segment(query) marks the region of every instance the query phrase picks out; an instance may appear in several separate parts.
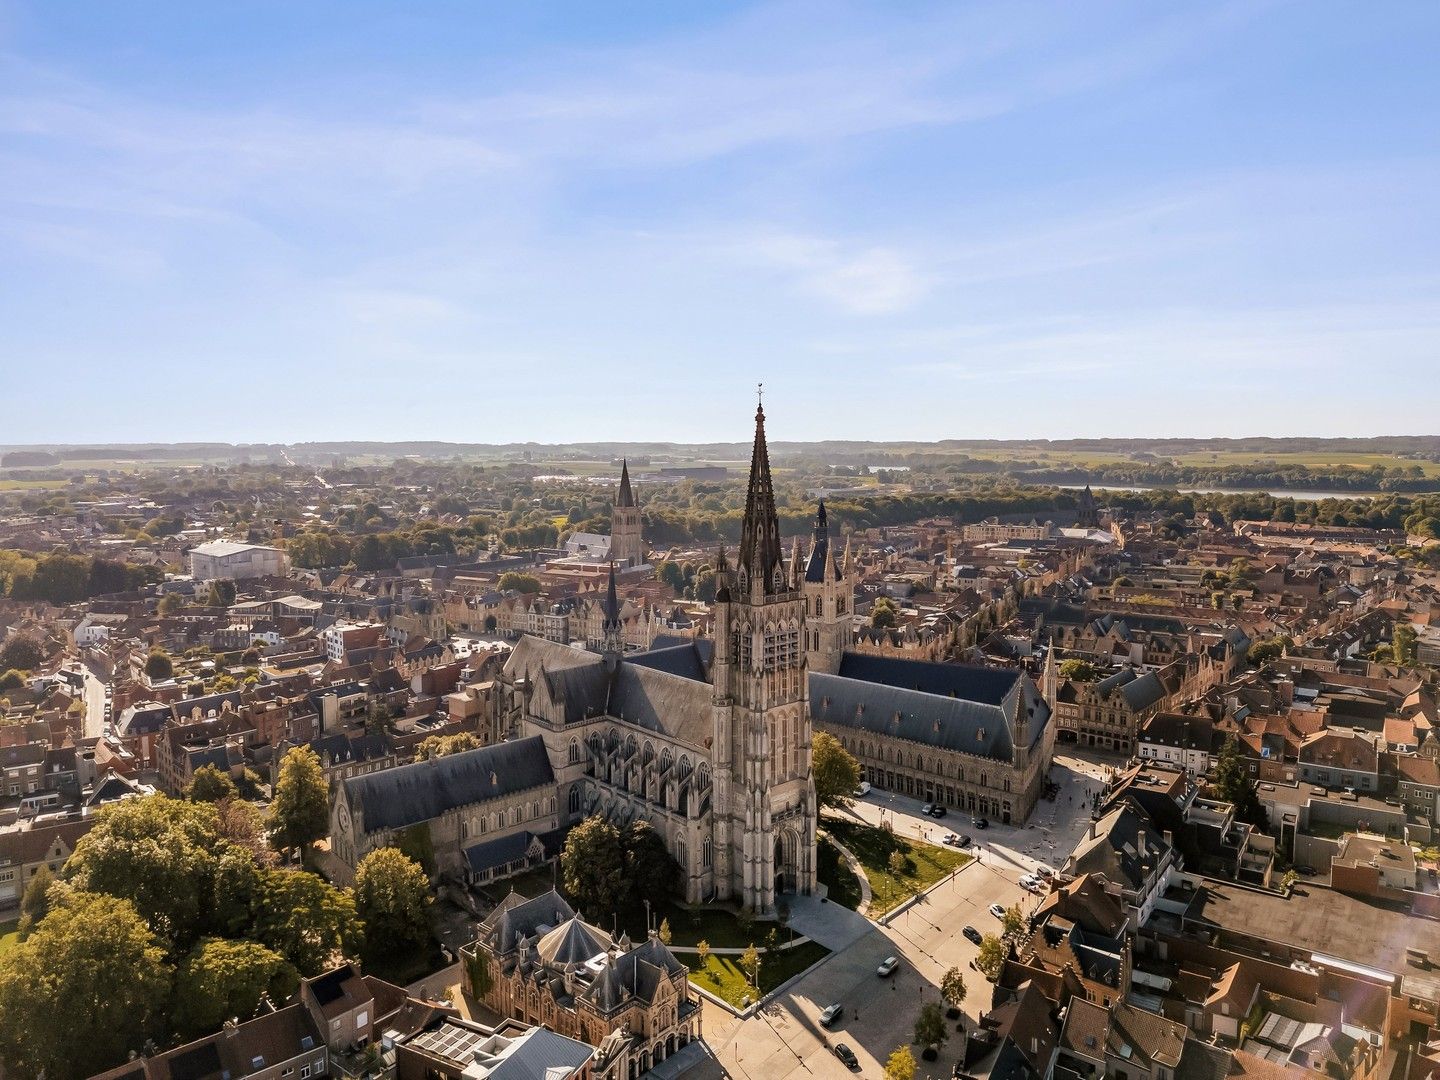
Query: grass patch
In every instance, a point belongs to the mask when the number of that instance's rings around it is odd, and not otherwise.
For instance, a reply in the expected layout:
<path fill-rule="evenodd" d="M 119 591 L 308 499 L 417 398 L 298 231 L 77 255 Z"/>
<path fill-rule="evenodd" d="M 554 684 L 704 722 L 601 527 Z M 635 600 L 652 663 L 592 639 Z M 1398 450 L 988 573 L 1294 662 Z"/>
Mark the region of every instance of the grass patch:
<path fill-rule="evenodd" d="M 838 850 L 827 837 L 822 836 L 817 839 L 817 876 L 819 881 L 827 887 L 827 899 L 851 910 L 857 910 L 862 898 L 862 894 L 859 880 Z"/>
<path fill-rule="evenodd" d="M 711 953 L 702 967 L 696 958 L 691 960 L 691 980 L 697 985 L 721 998 L 736 1008 L 740 1008 L 746 996 L 755 1001 L 756 992 L 739 965 L 739 956 L 717 956 Z M 829 953 L 828 949 L 812 941 L 793 948 L 762 956 L 759 975 L 760 992 L 762 996 L 825 958 Z"/>
<path fill-rule="evenodd" d="M 18 920 L 12 920 L 5 922 L 0 922 L 0 957 L 19 946 L 20 942 L 18 931 Z"/>
<path fill-rule="evenodd" d="M 871 917 L 877 917 L 897 906 L 916 892 L 928 888 L 971 860 L 968 854 L 946 847 L 912 842 L 887 830 L 861 823 L 828 819 L 824 827 L 854 853 L 864 869 L 872 890 Z M 891 854 L 899 851 L 904 867 L 897 872 L 891 868 Z"/>

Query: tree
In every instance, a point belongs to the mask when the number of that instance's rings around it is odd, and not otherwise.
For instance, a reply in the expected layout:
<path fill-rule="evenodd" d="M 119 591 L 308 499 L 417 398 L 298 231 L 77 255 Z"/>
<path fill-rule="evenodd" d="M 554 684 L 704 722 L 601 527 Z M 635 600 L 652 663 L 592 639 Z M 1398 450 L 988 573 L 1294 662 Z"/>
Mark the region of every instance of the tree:
<path fill-rule="evenodd" d="M 1292 868 L 1286 871 L 1282 877 L 1280 885 L 1281 890 L 1287 893 L 1291 891 L 1298 882 L 1298 873 Z"/>
<path fill-rule="evenodd" d="M 905 873 L 907 862 L 905 854 L 898 847 L 890 852 L 887 862 L 888 867 L 893 874 L 900 875 Z"/>
<path fill-rule="evenodd" d="M 272 840 L 281 852 L 297 848 L 303 850 L 327 835 L 329 827 L 329 800 L 328 785 L 318 757 L 310 747 L 298 746 L 287 751 L 281 762 L 270 811 Z"/>
<path fill-rule="evenodd" d="M 962 970 L 958 967 L 952 967 L 946 971 L 942 979 L 940 990 L 943 998 L 951 1006 L 958 1009 L 962 1006 L 967 993 L 967 989 Z"/>
<path fill-rule="evenodd" d="M 1247 652 L 1247 661 L 1251 664 L 1258 667 L 1282 656 L 1288 647 L 1292 647 L 1294 643 L 1292 638 L 1287 635 L 1277 635 L 1251 644 Z"/>
<path fill-rule="evenodd" d="M 1008 953 L 1006 945 L 995 935 L 983 935 L 975 965 L 987 979 L 993 982 L 999 977 Z"/>
<path fill-rule="evenodd" d="M 758 993 L 758 974 L 760 967 L 760 957 L 755 945 L 751 943 L 740 957 L 739 965 Z"/>
<path fill-rule="evenodd" d="M 420 742 L 417 746 L 414 760 L 418 762 L 442 757 L 457 753 L 480 748 L 482 743 L 476 734 L 462 731 L 454 734 L 429 736 Z"/>
<path fill-rule="evenodd" d="M 674 896 L 679 890 L 681 874 L 679 865 L 670 853 L 662 837 L 647 820 L 639 819 L 628 825 L 621 838 L 625 861 L 624 890 L 621 896 L 622 904 L 635 905 L 645 898 L 658 902 Z"/>
<path fill-rule="evenodd" d="M 670 946 L 673 937 L 670 925 L 667 916 L 662 918 L 658 931 L 658 935 L 663 944 Z"/>
<path fill-rule="evenodd" d="M 541 583 L 535 576 L 515 571 L 507 571 L 500 576 L 497 586 L 501 592 L 513 590 L 528 595 L 539 593 L 541 589 Z"/>
<path fill-rule="evenodd" d="M 303 976 L 310 977 L 321 973 L 342 957 L 354 957 L 363 941 L 363 930 L 358 917 L 353 896 L 349 891 L 336 888 L 306 870 L 274 869 L 263 873 L 254 937 L 289 960 Z"/>
<path fill-rule="evenodd" d="M 710 947 L 707 940 L 701 939 L 696 946 L 696 951 L 699 958 L 700 966 L 703 968 L 706 964 L 711 951 Z"/>
<path fill-rule="evenodd" d="M 1255 779 L 1250 774 L 1240 750 L 1237 737 L 1232 733 L 1226 739 L 1218 756 L 1213 775 L 1213 785 L 1220 798 L 1234 805 L 1237 818 L 1250 823 L 1263 826 L 1265 822 L 1265 812 L 1259 801 Z"/>
<path fill-rule="evenodd" d="M 263 995 L 278 1004 L 289 998 L 298 987 L 298 972 L 284 957 L 257 942 L 207 938 L 199 942 L 181 963 L 176 976 L 175 1022 L 183 1038 L 195 1038 L 217 1030 L 225 1020 L 232 1018 L 246 1019 L 254 1016 Z"/>
<path fill-rule="evenodd" d="M 1018 937 L 1024 930 L 1026 921 L 1023 913 L 1017 903 L 1005 909 L 1002 918 L 1002 926 L 1005 937 Z"/>
<path fill-rule="evenodd" d="M 235 582 L 227 580 L 213 580 L 210 585 L 207 594 L 206 605 L 210 607 L 228 607 L 235 602 L 237 591 Z"/>
<path fill-rule="evenodd" d="M 25 675 L 20 671 L 12 668 L 4 671 L 0 676 L 0 692 L 10 691 L 19 689 L 25 685 Z"/>
<path fill-rule="evenodd" d="M 898 606 L 892 598 L 887 595 L 881 595 L 876 598 L 872 605 L 870 619 L 872 628 L 891 628 L 897 624 L 899 610 Z"/>
<path fill-rule="evenodd" d="M 1392 650 L 1394 663 L 1401 665 L 1415 665 L 1417 656 L 1417 632 L 1412 624 L 1405 622 L 1395 622 L 1392 634 Z"/>
<path fill-rule="evenodd" d="M 168 653 L 163 649 L 158 647 L 151 650 L 146 659 L 144 669 L 146 676 L 153 682 L 165 681 L 173 678 L 173 663 Z"/>
<path fill-rule="evenodd" d="M 896 1048 L 890 1055 L 884 1067 L 884 1074 L 885 1080 L 914 1080 L 917 1069 L 917 1064 L 913 1054 L 907 1045 Z"/>
<path fill-rule="evenodd" d="M 22 938 L 28 936 L 36 924 L 42 921 L 51 906 L 50 894 L 56 880 L 47 865 L 42 863 L 26 885 L 21 899 L 19 929 Z"/>
<path fill-rule="evenodd" d="M 137 799 L 128 799 L 99 810 L 94 828 L 80 840 L 65 867 L 66 878 L 75 888 L 129 900 L 161 939 L 177 953 L 187 951 L 196 939 L 218 929 L 217 919 L 238 917 L 258 886 L 257 870 L 249 854 L 219 837 L 216 807 L 205 803 L 192 803 L 158 794 Z"/>
<path fill-rule="evenodd" d="M 44 662 L 45 652 L 39 641 L 32 637 L 23 635 L 16 635 L 7 640 L 0 648 L 0 669 L 15 669 L 21 671 L 33 671 Z"/>
<path fill-rule="evenodd" d="M 356 910 L 365 927 L 367 945 L 377 954 L 388 955 L 425 945 L 431 935 L 427 911 L 431 901 L 429 880 L 421 865 L 394 847 L 384 847 L 367 853 L 357 866 L 354 895 Z"/>
<path fill-rule="evenodd" d="M 1078 658 L 1073 658 L 1062 661 L 1058 666 L 1057 672 L 1060 678 L 1078 682 L 1091 682 L 1099 678 L 1099 669 L 1090 661 Z"/>
<path fill-rule="evenodd" d="M 192 801 L 215 803 L 237 796 L 237 789 L 230 776 L 212 764 L 208 764 L 196 769 L 186 791 L 186 797 Z"/>
<path fill-rule="evenodd" d="M 184 599 L 178 592 L 167 592 L 160 600 L 157 606 L 157 612 L 164 617 L 181 609 L 184 605 Z"/>
<path fill-rule="evenodd" d="M 817 803 L 820 808 L 843 808 L 852 805 L 854 792 L 860 781 L 860 769 L 857 761 L 834 736 L 826 732 L 815 732 L 812 738 L 812 771 Z"/>
<path fill-rule="evenodd" d="M 89 1076 L 122 1062 L 128 1051 L 140 1048 L 148 1036 L 166 1034 L 171 978 L 162 949 L 131 903 L 114 897 L 76 891 L 67 894 L 24 941 L 0 958 L 0 1055 L 8 1075 L 20 1078 Z"/>
<path fill-rule="evenodd" d="M 595 915 L 617 910 L 628 893 L 625 853 L 619 832 L 613 824 L 598 816 L 590 816 L 570 830 L 561 857 L 561 872 L 565 891 L 574 898 L 579 909 Z"/>
<path fill-rule="evenodd" d="M 922 1005 L 914 1026 L 914 1042 L 924 1047 L 943 1045 L 948 1035 L 947 1027 L 941 1006 L 933 1002 Z"/>

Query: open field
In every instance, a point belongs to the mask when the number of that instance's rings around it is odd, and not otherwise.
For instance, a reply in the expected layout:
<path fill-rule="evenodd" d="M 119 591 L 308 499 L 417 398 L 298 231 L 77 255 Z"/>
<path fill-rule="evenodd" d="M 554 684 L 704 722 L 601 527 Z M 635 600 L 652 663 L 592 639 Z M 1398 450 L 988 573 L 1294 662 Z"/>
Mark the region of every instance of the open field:
<path fill-rule="evenodd" d="M 691 982 L 718 996 L 738 1008 L 747 996 L 753 1000 L 756 992 L 739 966 L 739 957 L 710 954 L 702 967 L 696 957 L 692 962 Z M 830 951 L 812 940 L 790 949 L 780 950 L 772 954 L 762 953 L 758 981 L 761 995 L 766 993 L 822 960 Z"/>

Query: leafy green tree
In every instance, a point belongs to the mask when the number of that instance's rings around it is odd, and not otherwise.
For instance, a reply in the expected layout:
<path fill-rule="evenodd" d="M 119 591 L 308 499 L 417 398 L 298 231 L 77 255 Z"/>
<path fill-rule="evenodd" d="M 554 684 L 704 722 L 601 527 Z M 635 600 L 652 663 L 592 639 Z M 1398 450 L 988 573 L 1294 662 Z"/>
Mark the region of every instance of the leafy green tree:
<path fill-rule="evenodd" d="M 51 904 L 51 892 L 56 880 L 46 864 L 41 864 L 26 885 L 22 896 L 20 908 L 21 915 L 18 928 L 22 937 L 26 937 L 48 912 Z"/>
<path fill-rule="evenodd" d="M 947 970 L 942 978 L 940 989 L 942 997 L 950 1005 L 959 1009 L 963 1004 L 967 993 L 967 989 L 962 970 L 957 966 Z"/>
<path fill-rule="evenodd" d="M 367 853 L 357 866 L 354 895 L 356 910 L 365 927 L 367 945 L 378 955 L 388 955 L 423 946 L 430 938 L 428 911 L 431 900 L 429 880 L 421 865 L 394 847 L 384 847 Z"/>
<path fill-rule="evenodd" d="M 260 941 L 289 960 L 305 978 L 317 975 L 342 958 L 355 958 L 363 941 L 363 931 L 352 894 L 347 890 L 338 889 L 305 870 L 275 869 L 263 873 L 254 936 Z"/>
<path fill-rule="evenodd" d="M 0 648 L 0 669 L 14 669 L 20 671 L 32 671 L 44 664 L 45 652 L 39 641 L 32 637 L 23 635 L 16 635 L 8 639 Z"/>
<path fill-rule="evenodd" d="M 1256 781 L 1250 774 L 1245 759 L 1241 753 L 1237 737 L 1232 733 L 1226 739 L 1217 758 L 1212 784 L 1220 798 L 1234 805 L 1237 818 L 1250 823 L 1263 826 L 1266 820 L 1265 812 L 1259 800 Z"/>
<path fill-rule="evenodd" d="M 170 592 L 162 596 L 157 606 L 158 613 L 163 616 L 170 615 L 184 607 L 184 599 L 178 592 Z"/>
<path fill-rule="evenodd" d="M 1071 658 L 1062 661 L 1058 666 L 1057 673 L 1061 678 L 1077 682 L 1093 682 L 1099 677 L 1099 669 L 1090 661 L 1079 658 Z"/>
<path fill-rule="evenodd" d="M 889 1056 L 884 1067 L 884 1074 L 885 1080 L 914 1080 L 917 1069 L 917 1064 L 914 1056 L 908 1046 L 902 1046 L 895 1049 Z"/>
<path fill-rule="evenodd" d="M 276 952 L 256 942 L 208 938 L 200 941 L 181 963 L 176 975 L 175 1022 L 183 1038 L 196 1038 L 217 1030 L 229 1018 L 247 1019 L 254 1016 L 262 996 L 268 995 L 272 1002 L 282 1003 L 292 995 L 298 986 L 298 973 L 293 965 Z"/>
<path fill-rule="evenodd" d="M 165 681 L 173 677 L 173 661 L 165 650 L 157 647 L 151 650 L 146 659 L 144 669 L 146 676 L 153 682 Z"/>
<path fill-rule="evenodd" d="M 702 968 L 706 965 L 711 949 L 707 940 L 702 939 L 696 943 L 696 950 L 700 965 Z"/>
<path fill-rule="evenodd" d="M 870 618 L 871 626 L 875 628 L 892 628 L 897 625 L 899 610 L 898 606 L 892 598 L 887 595 L 881 595 L 876 598 L 872 605 Z"/>
<path fill-rule="evenodd" d="M 656 577 L 663 583 L 669 586 L 678 592 L 685 587 L 685 577 L 682 567 L 673 561 L 664 560 L 656 568 Z"/>
<path fill-rule="evenodd" d="M 1001 920 L 1003 933 L 1008 937 L 1018 937 L 1025 928 L 1025 917 L 1018 904 L 1005 909 Z"/>
<path fill-rule="evenodd" d="M 215 803 L 237 796 L 237 789 L 230 776 L 212 764 L 206 764 L 195 771 L 185 794 L 191 801 Z"/>
<path fill-rule="evenodd" d="M 82 892 L 67 892 L 26 940 L 0 957 L 0 1054 L 8 1076 L 32 1080 L 39 1077 L 86 1077 L 124 1061 L 128 1051 L 140 1049 L 147 1037 L 166 1034 L 172 976 L 161 947 L 131 903 L 114 897 Z"/>
<path fill-rule="evenodd" d="M 658 935 L 662 943 L 666 945 L 670 945 L 673 937 L 672 931 L 669 923 L 668 918 L 662 918 L 658 931 Z"/>
<path fill-rule="evenodd" d="M 19 689 L 25 685 L 25 677 L 23 673 L 13 668 L 4 671 L 0 676 L 0 692 L 4 692 Z"/>
<path fill-rule="evenodd" d="M 1247 661 L 1251 664 L 1258 667 L 1277 659 L 1283 655 L 1288 648 L 1294 645 L 1293 639 L 1286 635 L 1278 635 L 1251 644 L 1247 653 Z"/>
<path fill-rule="evenodd" d="M 318 757 L 310 747 L 299 746 L 288 750 L 281 762 L 270 810 L 272 841 L 280 851 L 303 850 L 327 835 L 329 830 L 329 796 L 328 785 Z"/>
<path fill-rule="evenodd" d="M 993 982 L 998 978 L 1008 955 L 1008 948 L 1000 938 L 988 934 L 983 936 L 976 961 L 976 966 L 987 979 Z"/>
<path fill-rule="evenodd" d="M 1395 663 L 1401 665 L 1415 665 L 1417 656 L 1417 644 L 1418 634 L 1413 625 L 1407 622 L 1397 621 L 1394 626 L 1392 633 L 1392 654 Z"/>
<path fill-rule="evenodd" d="M 418 762 L 438 758 L 479 748 L 483 745 L 475 733 L 461 731 L 450 735 L 436 735 L 427 737 L 417 745 L 414 760 Z"/>
<path fill-rule="evenodd" d="M 681 869 L 667 848 L 663 838 L 647 820 L 639 819 L 629 824 L 621 836 L 621 844 L 624 851 L 624 890 L 620 898 L 622 905 L 635 906 L 645 897 L 657 902 L 674 896 L 680 888 Z"/>
<path fill-rule="evenodd" d="M 128 799 L 99 810 L 94 828 L 79 841 L 64 870 L 67 880 L 78 889 L 127 899 L 167 945 L 177 952 L 185 952 L 196 939 L 216 929 L 215 920 L 230 912 L 228 905 L 249 900 L 257 884 L 256 869 L 248 854 L 219 838 L 217 812 L 211 804 L 187 802 L 157 794 L 137 799 Z"/>
<path fill-rule="evenodd" d="M 760 957 L 755 945 L 751 943 L 740 957 L 739 965 L 749 981 L 755 986 L 758 994 L 758 974 L 760 967 Z"/>
<path fill-rule="evenodd" d="M 500 576 L 497 586 L 500 591 L 514 590 L 523 594 L 535 594 L 540 592 L 541 586 L 539 579 L 532 575 L 514 571 L 507 571 Z"/>
<path fill-rule="evenodd" d="M 860 781 L 860 768 L 857 761 L 834 736 L 826 732 L 815 732 L 812 738 L 812 771 L 817 803 L 820 808 L 843 808 L 852 805 L 854 792 Z"/>
<path fill-rule="evenodd" d="M 922 1046 L 942 1046 L 949 1033 L 941 1005 L 932 1002 L 922 1005 L 914 1026 L 914 1042 Z"/>
<path fill-rule="evenodd" d="M 222 580 L 211 581 L 207 594 L 206 604 L 210 607 L 228 607 L 234 603 L 237 595 L 237 589 L 234 581 Z"/>
<path fill-rule="evenodd" d="M 565 890 L 575 901 L 579 909 L 594 916 L 617 910 L 628 894 L 625 853 L 619 832 L 613 824 L 598 816 L 590 816 L 570 830 L 561 857 L 561 872 Z"/>

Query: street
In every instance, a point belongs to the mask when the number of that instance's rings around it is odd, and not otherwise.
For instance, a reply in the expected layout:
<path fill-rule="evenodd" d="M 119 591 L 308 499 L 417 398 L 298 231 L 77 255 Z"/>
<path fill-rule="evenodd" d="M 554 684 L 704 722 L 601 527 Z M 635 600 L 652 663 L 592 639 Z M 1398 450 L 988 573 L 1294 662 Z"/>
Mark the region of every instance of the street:
<path fill-rule="evenodd" d="M 83 674 L 85 709 L 83 732 L 86 739 L 103 737 L 105 725 L 106 683 L 101 680 L 88 664 L 82 664 L 81 669 Z"/>

